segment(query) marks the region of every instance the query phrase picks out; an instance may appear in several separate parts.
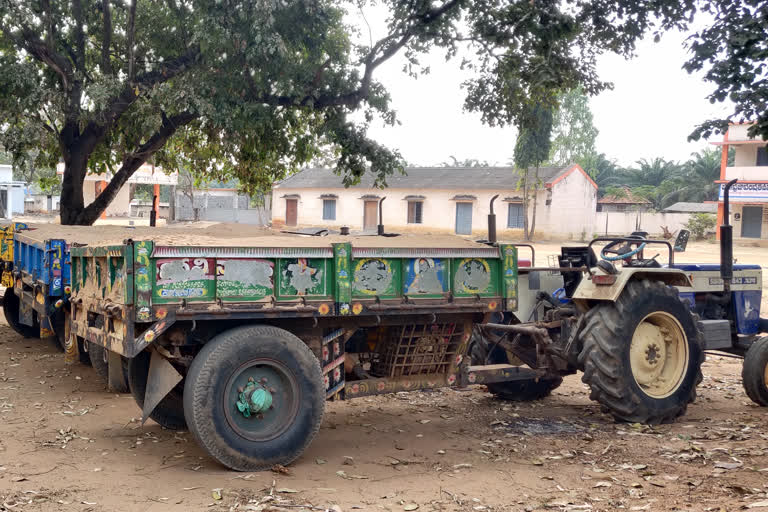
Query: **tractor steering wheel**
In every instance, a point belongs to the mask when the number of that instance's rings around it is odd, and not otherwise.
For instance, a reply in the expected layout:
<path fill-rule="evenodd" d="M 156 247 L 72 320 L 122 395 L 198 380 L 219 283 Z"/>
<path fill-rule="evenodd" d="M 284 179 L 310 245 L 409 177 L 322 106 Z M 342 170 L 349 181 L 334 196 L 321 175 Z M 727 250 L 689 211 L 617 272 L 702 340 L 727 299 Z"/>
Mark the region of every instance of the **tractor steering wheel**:
<path fill-rule="evenodd" d="M 608 243 L 601 251 L 600 256 L 603 260 L 610 261 L 616 261 L 628 259 L 642 251 L 646 245 L 642 238 L 638 238 L 636 242 L 618 240 Z M 631 246 L 637 244 L 639 245 L 634 249 L 631 249 Z M 609 256 L 609 254 L 613 254 L 615 256 Z M 621 248 L 618 246 L 624 244 Z"/>

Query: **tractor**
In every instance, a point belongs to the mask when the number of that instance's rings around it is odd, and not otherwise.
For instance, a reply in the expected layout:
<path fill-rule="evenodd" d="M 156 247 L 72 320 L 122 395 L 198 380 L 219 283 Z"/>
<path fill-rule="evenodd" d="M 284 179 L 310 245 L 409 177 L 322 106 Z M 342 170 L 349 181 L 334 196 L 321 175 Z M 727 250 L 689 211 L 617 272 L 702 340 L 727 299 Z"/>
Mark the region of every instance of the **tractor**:
<path fill-rule="evenodd" d="M 768 330 L 768 320 L 760 319 L 761 269 L 759 265 L 733 265 L 732 226 L 728 222 L 729 191 L 736 179 L 724 186 L 725 220 L 721 227 L 721 265 L 675 263 L 675 252 L 686 250 L 688 232 L 682 231 L 673 245 L 668 241 L 647 239 L 647 233 L 635 233 L 626 237 L 597 237 L 584 247 L 562 247 L 557 267 L 536 267 L 534 246 L 517 244 L 530 250 L 530 260 L 519 259 L 519 304 L 516 312 L 492 313 L 474 329 L 470 352 L 473 366 L 468 367 L 468 381 L 485 383 L 490 392 L 502 399 L 524 401 L 543 398 L 562 383 L 562 376 L 583 371 L 582 381 L 591 388 L 590 397 L 618 420 L 653 424 L 674 421 L 695 398 L 705 352 L 718 352 L 744 358 L 742 377 L 747 396 L 759 405 L 768 406 L 768 338 L 759 335 Z M 484 365 L 513 366 L 516 370 L 501 377 L 474 376 L 473 369 Z M 656 246 L 667 247 L 667 263 L 658 262 L 659 254 L 646 258 L 644 252 Z M 490 213 L 488 243 L 495 243 L 495 220 Z M 597 256 L 594 249 L 597 243 L 605 243 Z"/>

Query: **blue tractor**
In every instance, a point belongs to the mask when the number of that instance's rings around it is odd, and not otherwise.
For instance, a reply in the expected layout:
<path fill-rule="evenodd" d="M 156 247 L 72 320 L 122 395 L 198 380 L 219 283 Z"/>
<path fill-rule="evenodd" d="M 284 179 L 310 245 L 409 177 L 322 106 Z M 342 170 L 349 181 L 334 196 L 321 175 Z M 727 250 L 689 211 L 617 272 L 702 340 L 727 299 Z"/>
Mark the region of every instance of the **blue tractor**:
<path fill-rule="evenodd" d="M 760 318 L 762 273 L 760 265 L 733 264 L 732 226 L 728 222 L 729 193 L 736 179 L 725 185 L 724 199 L 725 214 L 721 232 L 721 264 L 675 263 L 675 253 L 685 250 L 688 233 L 684 231 L 673 244 L 665 240 L 651 240 L 641 231 L 626 237 L 599 237 L 584 246 L 562 248 L 556 265 L 536 266 L 534 247 L 520 243 L 532 253 L 529 260 L 518 260 L 519 286 L 516 312 L 491 313 L 473 334 L 466 379 L 470 383 L 484 383 L 495 396 L 509 400 L 533 400 L 544 397 L 561 384 L 563 376 L 583 371 L 582 381 L 590 387 L 590 396 L 619 421 L 662 423 L 677 419 L 695 399 L 705 352 L 725 354 L 744 359 L 742 378 L 747 395 L 757 404 L 768 407 L 768 336 L 768 320 Z M 644 253 L 657 246 L 665 246 L 669 253 L 664 265 L 655 256 L 647 258 Z M 495 218 L 489 217 L 489 244 L 495 244 Z M 481 365 L 494 365 L 494 373 L 482 369 Z M 606 243 L 597 255 L 595 243 Z"/>

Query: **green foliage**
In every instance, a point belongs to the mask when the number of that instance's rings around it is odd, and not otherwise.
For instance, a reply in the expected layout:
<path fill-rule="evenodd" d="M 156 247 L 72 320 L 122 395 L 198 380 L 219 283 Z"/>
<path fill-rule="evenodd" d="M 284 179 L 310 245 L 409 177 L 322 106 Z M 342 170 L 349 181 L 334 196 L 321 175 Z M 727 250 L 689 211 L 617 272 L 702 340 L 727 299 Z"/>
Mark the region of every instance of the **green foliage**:
<path fill-rule="evenodd" d="M 716 223 L 716 219 L 714 215 L 706 213 L 695 213 L 690 215 L 689 219 L 685 226 L 692 234 L 696 240 L 703 239 L 707 233 L 712 231 L 715 227 Z"/>
<path fill-rule="evenodd" d="M 61 182 L 59 177 L 54 170 L 48 170 L 40 174 L 35 182 L 41 193 L 45 195 L 56 195 L 60 194 L 61 186 Z"/>
<path fill-rule="evenodd" d="M 440 163 L 439 166 L 444 167 L 466 167 L 471 168 L 490 167 L 490 163 L 488 161 L 471 158 L 460 160 L 454 156 L 450 154 L 450 161 L 445 161 Z"/>
<path fill-rule="evenodd" d="M 734 103 L 734 112 L 726 118 L 708 120 L 697 127 L 691 135 L 690 139 L 708 138 L 714 133 L 723 133 L 727 130 L 729 121 L 757 121 L 750 129 L 750 135 L 768 139 L 768 111 L 765 98 L 768 94 L 768 82 L 766 78 L 768 59 L 764 41 L 768 40 L 768 11 L 763 0 L 711 0 L 700 4 L 701 13 L 712 21 L 692 34 L 687 43 L 691 56 L 684 68 L 691 73 L 705 70 L 704 79 L 715 86 L 708 98 L 713 103 L 727 101 Z"/>
<path fill-rule="evenodd" d="M 593 153 L 576 159 L 576 163 L 580 165 L 589 175 L 598 186 L 598 196 L 601 197 L 607 194 L 608 189 L 621 184 L 620 168 L 614 160 L 609 160 L 604 153 Z"/>
<path fill-rule="evenodd" d="M 16 157 L 33 147 L 39 149 L 35 166 L 52 168 L 61 158 L 65 164 L 60 221 L 65 224 L 93 222 L 137 168 L 150 158 L 167 169 L 187 169 L 196 176 L 217 181 L 236 179 L 249 191 L 268 190 L 274 182 L 317 158 L 332 155 L 345 184 L 356 184 L 364 172 L 373 172 L 378 185 L 403 168 L 402 156 L 367 137 L 368 124 L 377 118 L 391 124 L 397 122 L 386 89 L 374 79 L 374 71 L 399 52 L 407 58 L 406 73 L 420 73 L 419 56 L 439 46 L 449 59 L 467 44 L 476 57 L 462 64 L 468 72 L 465 107 L 491 125 L 519 124 L 524 108 L 535 98 L 553 107 L 556 93 L 580 87 L 591 95 L 609 86 L 595 75 L 595 56 L 607 51 L 630 56 L 636 40 L 646 32 L 681 25 L 693 8 L 693 0 L 591 2 L 451 0 L 402 2 L 391 0 L 376 3 L 387 10 L 387 33 L 381 39 L 353 38 L 344 13 L 366 7 L 369 1 L 331 0 L 279 2 L 227 1 L 83 0 L 56 2 L 36 0 L 0 0 L 0 143 Z M 112 175 L 106 190 L 90 205 L 84 206 L 82 187 L 86 170 Z M 351 113 L 362 110 L 362 121 L 352 121 Z"/>
<path fill-rule="evenodd" d="M 518 125 L 519 130 L 514 152 L 514 163 L 520 169 L 528 169 L 532 167 L 538 167 L 548 159 L 551 146 L 551 138 L 553 118 L 553 110 L 543 103 L 537 103 L 527 108 Z"/>
<path fill-rule="evenodd" d="M 597 157 L 595 145 L 598 131 L 593 122 L 593 116 L 589 106 L 589 99 L 580 86 L 561 95 L 558 99 L 558 107 L 555 111 L 553 122 L 553 138 L 551 152 L 549 159 L 550 164 L 556 166 L 563 166 L 588 159 Z"/>
<path fill-rule="evenodd" d="M 607 186 L 604 192 L 604 197 L 610 197 L 619 199 L 628 197 L 627 190 L 623 187 L 611 186 Z"/>

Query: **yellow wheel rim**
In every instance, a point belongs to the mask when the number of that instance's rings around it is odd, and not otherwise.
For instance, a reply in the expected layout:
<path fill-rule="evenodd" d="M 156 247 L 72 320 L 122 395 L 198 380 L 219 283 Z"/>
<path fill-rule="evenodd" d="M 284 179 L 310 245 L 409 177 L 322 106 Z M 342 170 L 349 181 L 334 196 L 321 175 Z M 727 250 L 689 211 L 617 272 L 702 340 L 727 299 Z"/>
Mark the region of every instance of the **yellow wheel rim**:
<path fill-rule="evenodd" d="M 673 316 L 665 312 L 655 312 L 646 316 L 637 326 L 633 335 L 630 347 L 630 362 L 632 373 L 636 383 L 648 396 L 658 399 L 664 398 L 674 393 L 682 383 L 689 361 L 689 352 L 687 338 L 681 325 Z M 765 375 L 768 380 L 768 367 Z"/>

